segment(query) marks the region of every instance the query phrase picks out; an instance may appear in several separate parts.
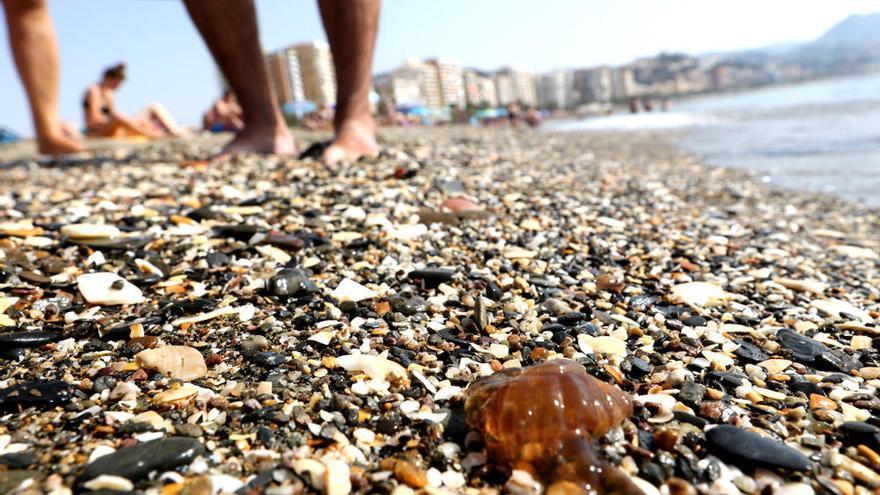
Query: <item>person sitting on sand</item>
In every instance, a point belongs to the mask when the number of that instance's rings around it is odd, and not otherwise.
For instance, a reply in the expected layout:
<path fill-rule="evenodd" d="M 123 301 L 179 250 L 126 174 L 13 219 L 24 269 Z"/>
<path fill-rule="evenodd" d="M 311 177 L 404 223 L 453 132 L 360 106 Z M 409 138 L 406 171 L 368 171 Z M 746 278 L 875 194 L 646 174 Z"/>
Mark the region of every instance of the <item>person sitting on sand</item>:
<path fill-rule="evenodd" d="M 123 115 L 115 108 L 114 93 L 125 79 L 125 64 L 120 63 L 105 70 L 99 83 L 89 87 L 83 99 L 84 116 L 87 137 L 135 138 L 158 139 L 167 136 L 184 137 L 189 134 L 178 125 L 168 111 L 158 104 L 152 104 L 134 118 Z"/>
<path fill-rule="evenodd" d="M 203 129 L 212 132 L 238 132 L 244 128 L 242 110 L 237 101 L 233 92 L 227 89 L 220 98 L 214 101 L 212 105 L 205 113 L 203 117 Z"/>

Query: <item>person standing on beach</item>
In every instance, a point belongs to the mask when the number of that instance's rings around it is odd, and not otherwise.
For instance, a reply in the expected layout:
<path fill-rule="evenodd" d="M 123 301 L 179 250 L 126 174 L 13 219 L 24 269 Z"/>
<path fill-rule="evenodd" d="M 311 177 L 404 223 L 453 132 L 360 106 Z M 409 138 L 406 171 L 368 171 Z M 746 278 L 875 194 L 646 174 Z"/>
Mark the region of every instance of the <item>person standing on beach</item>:
<path fill-rule="evenodd" d="M 54 27 L 45 0 L 3 0 L 9 40 L 15 64 L 29 101 L 38 148 L 41 153 L 55 155 L 81 151 L 85 148 L 82 143 L 64 131 L 60 119 L 58 109 L 58 101 L 60 70 L 58 47 Z"/>
<path fill-rule="evenodd" d="M 244 128 L 225 148 L 223 154 L 257 152 L 290 155 L 296 151 L 294 140 L 284 120 L 279 106 L 272 93 L 267 69 L 260 43 L 254 0 L 183 0 L 192 20 L 238 100 L 243 112 Z M 380 0 L 318 0 L 320 13 L 331 49 L 337 80 L 337 103 L 334 121 L 335 139 L 324 150 L 321 159 L 328 165 L 377 154 L 376 126 L 369 109 L 372 60 L 378 26 Z"/>

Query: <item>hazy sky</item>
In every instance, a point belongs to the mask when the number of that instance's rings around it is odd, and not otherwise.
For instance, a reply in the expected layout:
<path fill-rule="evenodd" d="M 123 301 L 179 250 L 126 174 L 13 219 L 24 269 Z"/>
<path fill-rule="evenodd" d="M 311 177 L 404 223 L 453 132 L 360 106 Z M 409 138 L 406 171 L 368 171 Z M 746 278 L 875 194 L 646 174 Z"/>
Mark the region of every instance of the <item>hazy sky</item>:
<path fill-rule="evenodd" d="M 375 61 L 376 72 L 389 70 L 408 57 L 450 56 L 466 65 L 489 69 L 515 63 L 539 72 L 554 68 L 624 63 L 636 57 L 667 51 L 701 52 L 755 47 L 779 42 L 813 39 L 849 14 L 880 11 L 880 0 L 616 0 L 385 0 Z M 213 63 L 180 3 L 174 0 L 49 0 L 61 46 L 62 64 L 61 117 L 81 123 L 81 98 L 84 87 L 95 81 L 104 67 L 121 59 L 128 63 L 129 78 L 118 94 L 118 106 L 131 113 L 154 101 L 163 103 L 184 123 L 195 124 L 215 94 L 218 83 Z M 324 38 L 315 3 L 303 0 L 257 0 L 263 47 L 268 50 L 302 40 Z M 30 115 L 9 54 L 4 23 L 0 28 L 0 124 L 27 135 L 31 134 Z"/>

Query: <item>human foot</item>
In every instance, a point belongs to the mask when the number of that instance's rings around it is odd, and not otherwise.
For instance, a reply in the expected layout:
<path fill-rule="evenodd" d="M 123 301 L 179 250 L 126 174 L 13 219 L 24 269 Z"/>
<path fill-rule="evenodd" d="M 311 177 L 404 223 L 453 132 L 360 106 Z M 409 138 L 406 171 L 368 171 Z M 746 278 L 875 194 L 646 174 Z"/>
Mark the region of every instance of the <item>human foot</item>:
<path fill-rule="evenodd" d="M 38 138 L 38 149 L 41 154 L 54 155 L 60 155 L 80 152 L 85 150 L 85 146 L 79 140 L 61 135 L 41 138 Z"/>
<path fill-rule="evenodd" d="M 296 154 L 296 148 L 293 136 L 286 127 L 272 128 L 264 128 L 251 126 L 245 128 L 240 132 L 221 150 L 220 157 L 226 157 L 246 153 L 273 154 L 283 156 L 290 156 Z"/>
<path fill-rule="evenodd" d="M 377 155 L 379 149 L 375 137 L 376 125 L 372 118 L 368 115 L 364 117 L 347 119 L 339 125 L 334 140 L 324 151 L 321 157 L 321 161 L 328 165 L 333 165 L 343 161 L 354 161 L 362 157 L 371 157 Z"/>

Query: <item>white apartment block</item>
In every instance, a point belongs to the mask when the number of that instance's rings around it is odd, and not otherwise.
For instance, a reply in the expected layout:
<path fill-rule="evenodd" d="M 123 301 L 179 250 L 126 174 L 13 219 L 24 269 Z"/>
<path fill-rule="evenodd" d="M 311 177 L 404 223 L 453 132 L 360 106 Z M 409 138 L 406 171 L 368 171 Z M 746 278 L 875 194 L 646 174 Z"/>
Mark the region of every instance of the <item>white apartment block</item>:
<path fill-rule="evenodd" d="M 434 66 L 414 59 L 408 59 L 390 74 L 389 79 L 392 91 L 397 84 L 403 92 L 411 96 L 413 86 L 418 86 L 420 94 L 420 104 L 430 108 L 441 108 L 443 104 L 443 98 L 441 93 L 438 72 Z M 395 100 L 395 105 L 414 104 L 416 102 L 404 102 Z M 406 80 L 406 83 L 394 83 L 401 80 Z"/>
<path fill-rule="evenodd" d="M 292 101 L 303 101 L 305 98 L 298 59 L 295 49 L 287 47 L 267 55 L 267 63 L 270 79 L 276 99 L 282 104 Z"/>
<path fill-rule="evenodd" d="M 472 69 L 463 71 L 463 78 L 466 101 L 467 104 L 477 107 L 485 106 L 494 107 L 498 105 L 498 98 L 495 83 L 492 77 L 478 72 Z"/>
<path fill-rule="evenodd" d="M 574 103 L 573 72 L 566 70 L 557 70 L 541 75 L 536 82 L 539 106 L 542 108 L 554 110 L 570 108 Z"/>
<path fill-rule="evenodd" d="M 463 72 L 460 63 L 452 59 L 444 58 L 435 58 L 425 61 L 428 65 L 433 66 L 437 73 L 437 77 L 442 106 L 447 107 L 464 108 L 466 102 L 463 78 Z"/>
<path fill-rule="evenodd" d="M 512 93 L 510 101 L 518 103 L 527 107 L 537 106 L 537 94 L 534 76 L 531 72 L 524 69 L 512 66 L 508 66 L 499 71 L 499 76 L 506 75 L 510 82 L 510 88 Z M 496 85 L 498 88 L 499 103 L 506 104 L 501 102 L 502 98 L 502 92 L 497 80 Z"/>
<path fill-rule="evenodd" d="M 298 44 L 292 46 L 298 58 L 304 95 L 306 100 L 310 100 L 319 105 L 331 106 L 336 104 L 336 80 L 332 57 L 329 46 L 325 41 L 315 41 Z"/>

